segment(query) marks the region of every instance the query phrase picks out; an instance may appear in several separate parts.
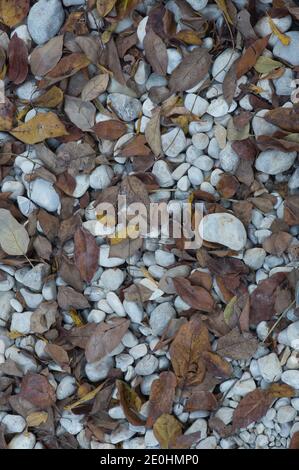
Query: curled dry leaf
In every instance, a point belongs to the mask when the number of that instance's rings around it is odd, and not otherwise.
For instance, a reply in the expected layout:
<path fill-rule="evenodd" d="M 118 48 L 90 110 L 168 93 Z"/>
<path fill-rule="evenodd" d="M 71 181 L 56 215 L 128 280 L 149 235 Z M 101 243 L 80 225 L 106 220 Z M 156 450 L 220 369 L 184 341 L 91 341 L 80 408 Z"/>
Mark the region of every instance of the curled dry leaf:
<path fill-rule="evenodd" d="M 105 92 L 108 85 L 109 79 L 109 74 L 107 73 L 105 74 L 101 74 L 94 77 L 88 82 L 87 83 L 84 87 L 81 94 L 81 99 L 84 101 L 91 101 L 98 97 L 100 95 Z"/>
<path fill-rule="evenodd" d="M 232 373 L 233 373 L 233 369 L 230 363 L 215 353 L 210 351 L 204 351 L 202 355 L 203 358 L 206 364 L 207 370 L 216 377 L 222 378 L 225 379 L 231 377 Z"/>
<path fill-rule="evenodd" d="M 152 116 L 146 126 L 145 131 L 145 137 L 147 141 L 155 156 L 157 157 L 162 154 L 161 133 L 160 126 L 161 110 L 162 109 L 158 108 L 152 112 Z"/>
<path fill-rule="evenodd" d="M 226 74 L 223 83 L 223 95 L 229 107 L 232 103 L 237 86 L 237 61 L 235 61 L 231 66 L 229 70 Z"/>
<path fill-rule="evenodd" d="M 28 13 L 30 5 L 30 0 L 2 0 L 0 3 L 0 21 L 10 28 L 14 27 L 24 19 Z"/>
<path fill-rule="evenodd" d="M 292 235 L 287 232 L 280 231 L 276 233 L 274 233 L 264 240 L 264 241 L 262 245 L 266 252 L 271 254 L 273 255 L 280 256 L 287 250 L 293 239 Z"/>
<path fill-rule="evenodd" d="M 63 136 L 68 134 L 64 125 L 60 120 L 57 115 L 51 112 L 38 114 L 30 120 L 14 129 L 10 132 L 14 137 L 27 144 L 35 144 L 43 141 L 50 138 L 54 138 Z"/>
<path fill-rule="evenodd" d="M 67 56 L 63 57 L 51 71 L 47 73 L 43 80 L 41 80 L 40 85 L 41 88 L 47 87 L 73 75 L 90 64 L 90 60 L 86 56 L 84 53 L 76 52 Z"/>
<path fill-rule="evenodd" d="M 142 403 L 141 399 L 138 395 L 131 387 L 121 380 L 117 380 L 116 383 L 119 398 L 121 406 L 126 417 L 130 423 L 134 426 L 144 426 L 144 419 L 141 418 L 139 413 L 141 409 Z"/>
<path fill-rule="evenodd" d="M 38 411 L 40 412 L 33 412 L 29 414 L 26 418 L 26 422 L 28 427 L 38 427 L 43 424 L 47 422 L 49 416 L 47 412 L 43 411 Z"/>
<path fill-rule="evenodd" d="M 30 63 L 32 74 L 36 76 L 42 77 L 51 71 L 57 64 L 62 57 L 63 43 L 63 35 L 59 35 L 49 40 L 45 45 L 39 46 L 34 49 L 30 55 Z"/>
<path fill-rule="evenodd" d="M 87 342 L 85 352 L 86 358 L 88 362 L 94 362 L 100 360 L 116 348 L 119 344 L 122 338 L 128 329 L 131 321 L 121 318 L 115 318 L 108 323 L 104 322 L 98 324 L 93 333 Z"/>
<path fill-rule="evenodd" d="M 51 406 L 55 403 L 55 393 L 54 389 L 45 376 L 40 374 L 34 373 L 27 373 L 24 377 L 21 384 L 20 396 L 35 406 L 40 409 L 45 409 Z"/>
<path fill-rule="evenodd" d="M 208 71 L 211 63 L 211 57 L 206 49 L 198 47 L 185 57 L 172 73 L 169 81 L 169 85 L 171 92 L 175 92 L 184 91 L 189 89 L 195 86 L 200 80 L 204 78 Z"/>
<path fill-rule="evenodd" d="M 176 384 L 177 383 L 175 374 L 170 371 L 168 372 L 162 372 L 158 379 L 154 380 L 152 384 L 151 389 L 149 401 L 149 408 L 147 420 L 147 426 L 151 428 L 159 416 L 165 413 L 171 413 L 173 401 L 175 396 Z"/>
<path fill-rule="evenodd" d="M 163 40 L 150 28 L 146 33 L 144 40 L 144 47 L 145 55 L 148 61 L 152 67 L 153 71 L 159 75 L 165 76 L 167 71 L 168 61 L 167 49 L 165 44 Z"/>
<path fill-rule="evenodd" d="M 272 124 L 273 124 L 284 130 L 295 133 L 299 132 L 299 113 L 296 107 L 287 108 L 279 107 L 269 111 L 264 115 L 264 119 Z"/>
<path fill-rule="evenodd" d="M 209 334 L 207 329 L 200 319 L 196 318 L 192 318 L 189 322 L 181 326 L 172 343 L 170 349 L 170 355 L 173 368 L 178 380 L 178 384 L 181 388 L 192 385 L 200 384 L 204 378 L 206 370 L 205 362 L 202 356 L 203 352 L 210 350 Z"/>
<path fill-rule="evenodd" d="M 214 307 L 214 301 L 211 295 L 205 288 L 198 286 L 193 286 L 188 279 L 182 278 L 173 279 L 174 286 L 178 295 L 187 303 L 194 309 L 201 310 L 205 312 L 211 312 Z"/>
<path fill-rule="evenodd" d="M 295 396 L 296 396 L 296 390 L 292 387 L 286 384 L 272 383 L 267 390 L 268 393 L 274 398 L 291 398 Z"/>
<path fill-rule="evenodd" d="M 153 427 L 153 431 L 155 436 L 159 443 L 162 449 L 172 448 L 172 444 L 182 433 L 182 428 L 181 424 L 177 421 L 175 417 L 169 414 L 162 414 L 156 421 Z"/>
<path fill-rule="evenodd" d="M 26 255 L 28 248 L 30 240 L 28 234 L 26 230 L 11 214 L 9 210 L 5 209 L 0 209 L 0 245 L 3 251 L 10 255 L 20 256 L 21 255 Z"/>
<path fill-rule="evenodd" d="M 83 280 L 90 283 L 98 267 L 99 248 L 96 242 L 94 237 L 87 231 L 80 227 L 76 231 L 74 237 L 74 255 L 75 263 L 79 270 Z"/>
<path fill-rule="evenodd" d="M 68 372 L 70 372 L 69 363 L 69 359 L 68 354 L 61 346 L 54 344 L 52 344 L 48 343 L 45 348 L 45 351 L 53 360 L 55 362 L 64 370 Z"/>
<path fill-rule="evenodd" d="M 48 90 L 33 101 L 33 104 L 36 106 L 51 108 L 55 108 L 60 104 L 62 103 L 64 96 L 63 92 L 59 87 L 55 86 L 54 86 Z"/>
<path fill-rule="evenodd" d="M 28 51 L 26 46 L 23 40 L 18 37 L 17 34 L 14 34 L 9 44 L 8 51 L 8 63 L 9 61 L 8 76 L 9 80 L 18 85 L 24 82 L 28 74 Z"/>

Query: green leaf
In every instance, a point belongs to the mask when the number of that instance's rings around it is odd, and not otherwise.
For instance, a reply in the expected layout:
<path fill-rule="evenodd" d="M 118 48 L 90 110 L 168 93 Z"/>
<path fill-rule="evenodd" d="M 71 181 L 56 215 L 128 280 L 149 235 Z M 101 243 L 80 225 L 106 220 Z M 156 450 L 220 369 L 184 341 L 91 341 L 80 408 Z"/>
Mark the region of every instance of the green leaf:
<path fill-rule="evenodd" d="M 265 56 L 260 56 L 257 61 L 254 67 L 257 72 L 262 73 L 268 73 L 276 69 L 277 68 L 284 66 L 281 62 L 277 61 Z"/>

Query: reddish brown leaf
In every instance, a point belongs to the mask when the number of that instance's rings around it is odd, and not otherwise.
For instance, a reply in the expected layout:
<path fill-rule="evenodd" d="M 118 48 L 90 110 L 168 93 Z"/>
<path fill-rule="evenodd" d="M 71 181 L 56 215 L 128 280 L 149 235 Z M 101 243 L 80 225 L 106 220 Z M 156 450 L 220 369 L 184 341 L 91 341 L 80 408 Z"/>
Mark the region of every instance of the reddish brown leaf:
<path fill-rule="evenodd" d="M 118 395 L 123 411 L 127 419 L 132 425 L 137 426 L 142 426 L 145 424 L 144 419 L 142 419 L 139 413 L 142 405 L 142 401 L 138 395 L 131 387 L 121 380 L 117 380 L 116 385 L 117 385 Z"/>
<path fill-rule="evenodd" d="M 67 310 L 71 308 L 80 309 L 88 308 L 90 305 L 89 303 L 83 294 L 76 292 L 73 288 L 66 286 L 60 286 L 58 289 L 58 293 L 57 300 L 59 305 L 63 310 Z"/>
<path fill-rule="evenodd" d="M 214 301 L 211 295 L 207 290 L 202 287 L 198 286 L 192 286 L 189 280 L 184 278 L 174 278 L 173 281 L 177 294 L 181 296 L 184 301 L 197 310 L 201 310 L 207 312 L 211 312 L 214 307 Z"/>
<path fill-rule="evenodd" d="M 147 59 L 155 73 L 163 76 L 166 75 L 168 62 L 167 48 L 163 40 L 150 28 L 146 33 L 144 41 L 144 47 L 145 55 Z"/>
<path fill-rule="evenodd" d="M 257 39 L 251 46 L 247 48 L 244 54 L 237 60 L 236 69 L 237 77 L 238 79 L 245 74 L 255 65 L 257 60 L 264 50 L 268 44 L 269 36 Z"/>
<path fill-rule="evenodd" d="M 14 34 L 9 44 L 8 51 L 8 62 L 9 60 L 8 76 L 9 80 L 18 85 L 24 82 L 28 74 L 28 51 L 26 46 L 23 40 L 18 37 L 17 34 Z"/>
<path fill-rule="evenodd" d="M 235 61 L 231 66 L 229 70 L 226 74 L 223 83 L 223 95 L 229 107 L 232 103 L 237 86 L 237 61 Z"/>
<path fill-rule="evenodd" d="M 30 56 L 30 63 L 32 74 L 41 77 L 45 75 L 53 69 L 57 64 L 61 58 L 62 54 L 63 44 L 63 35 L 60 35 L 53 38 L 45 44 L 41 46 L 36 47 L 32 52 Z"/>
<path fill-rule="evenodd" d="M 256 338 L 249 333 L 243 333 L 242 335 L 237 327 L 224 336 L 218 339 L 217 346 L 217 353 L 222 356 L 230 358 L 236 360 L 244 360 L 252 358 L 258 347 L 258 342 Z"/>
<path fill-rule="evenodd" d="M 115 318 L 108 323 L 102 322 L 98 324 L 90 338 L 87 342 L 85 352 L 86 358 L 88 362 L 94 362 L 100 360 L 116 348 L 119 344 L 122 338 L 128 329 L 130 324 L 130 321 L 123 318 Z"/>
<path fill-rule="evenodd" d="M 61 346 L 54 344 L 47 343 L 45 350 L 50 356 L 53 360 L 55 362 L 60 365 L 63 370 L 68 371 L 70 372 L 69 363 L 69 358 L 67 353 Z"/>
<path fill-rule="evenodd" d="M 275 312 L 276 288 L 281 284 L 282 284 L 286 277 L 285 273 L 279 272 L 274 274 L 269 278 L 262 281 L 258 284 L 258 286 L 253 292 L 250 297 L 251 306 L 250 313 L 250 323 L 255 325 L 262 321 L 266 321 L 271 319 Z"/>
<path fill-rule="evenodd" d="M 90 62 L 86 55 L 80 52 L 76 52 L 62 58 L 57 64 L 45 77 L 40 83 L 41 88 L 47 87 L 56 83 L 60 81 L 65 78 L 69 77 L 73 75 L 83 68 L 87 67 Z"/>
<path fill-rule="evenodd" d="M 214 394 L 208 391 L 201 391 L 193 393 L 192 393 L 190 397 L 188 399 L 185 406 L 185 410 L 189 412 L 197 411 L 201 410 L 202 411 L 211 411 L 216 410 L 218 405 L 215 397 Z"/>
<path fill-rule="evenodd" d="M 296 107 L 287 108 L 279 107 L 269 111 L 265 114 L 264 119 L 272 124 L 276 125 L 282 129 L 291 132 L 295 132 L 293 133 L 299 132 L 299 114 Z"/>
<path fill-rule="evenodd" d="M 32 373 L 27 373 L 24 377 L 22 381 L 21 386 L 20 396 L 28 401 L 40 409 L 45 409 L 51 406 L 55 403 L 55 393 L 53 388 L 46 377 L 40 374 Z"/>
<path fill-rule="evenodd" d="M 289 449 L 299 449 L 299 431 L 298 431 L 293 434 L 293 435 L 290 442 Z M 299 7 L 298 9 L 298 18 L 299 16 Z"/>
<path fill-rule="evenodd" d="M 175 396 L 176 382 L 176 378 L 174 374 L 170 372 L 162 372 L 159 378 L 152 383 L 150 396 L 149 401 L 149 409 L 147 421 L 147 426 L 152 427 L 159 416 L 165 413 L 171 413 L 173 401 Z"/>
<path fill-rule="evenodd" d="M 284 206 L 284 220 L 287 224 L 291 226 L 299 224 L 299 196 L 295 194 L 289 196 L 285 199 Z"/>
<path fill-rule="evenodd" d="M 198 47 L 197 46 L 190 54 L 186 55 L 180 64 L 176 67 L 171 76 L 169 82 L 169 86 L 172 92 L 184 91 L 189 89 L 196 85 L 200 80 L 204 78 L 208 71 L 211 63 L 211 57 L 206 49 Z"/>
<path fill-rule="evenodd" d="M 233 429 L 236 430 L 239 428 L 245 428 L 253 422 L 258 421 L 265 415 L 269 408 L 273 400 L 273 397 L 269 395 L 267 391 L 260 389 L 256 389 L 249 393 L 243 398 L 242 398 L 234 412 L 233 417 Z"/>
<path fill-rule="evenodd" d="M 292 235 L 286 232 L 285 232 L 279 231 L 281 232 L 273 233 L 272 235 L 265 239 L 262 245 L 266 252 L 271 254 L 273 255 L 280 256 L 286 251 L 293 239 Z"/>
<path fill-rule="evenodd" d="M 127 127 L 125 123 L 115 120 L 109 120 L 105 121 L 102 121 L 98 123 L 91 129 L 96 135 L 99 138 L 107 140 L 115 140 L 119 138 L 126 133 L 127 129 Z"/>
<path fill-rule="evenodd" d="M 229 362 L 222 358 L 217 354 L 213 352 L 208 351 L 204 351 L 202 356 L 205 361 L 206 365 L 208 371 L 216 377 L 223 378 L 225 379 L 228 378 L 232 375 L 233 370 L 231 365 Z"/>
<path fill-rule="evenodd" d="M 262 135 L 257 137 L 256 141 L 259 149 L 262 150 L 275 149 L 279 150 L 283 152 L 290 152 L 294 151 L 298 152 L 299 150 L 299 143 L 290 141 L 285 139 L 282 139 L 271 136 Z"/>
<path fill-rule="evenodd" d="M 96 242 L 94 237 L 87 231 L 80 227 L 76 230 L 74 238 L 75 247 L 74 254 L 75 263 L 79 270 L 83 280 L 90 283 L 98 267 L 99 248 Z"/>

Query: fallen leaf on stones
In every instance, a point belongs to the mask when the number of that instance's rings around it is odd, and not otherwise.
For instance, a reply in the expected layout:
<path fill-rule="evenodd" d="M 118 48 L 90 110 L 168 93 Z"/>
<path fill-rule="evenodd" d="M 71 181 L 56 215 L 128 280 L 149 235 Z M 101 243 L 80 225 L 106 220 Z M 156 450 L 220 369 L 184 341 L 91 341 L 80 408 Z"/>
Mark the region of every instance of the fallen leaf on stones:
<path fill-rule="evenodd" d="M 116 3 L 116 0 L 97 0 L 96 3 L 97 11 L 98 11 L 100 16 L 103 17 L 107 16 L 113 8 Z"/>
<path fill-rule="evenodd" d="M 299 430 L 292 435 L 291 440 L 289 445 L 289 449 L 299 449 Z M 298 13 L 298 18 L 299 16 L 299 11 Z"/>
<path fill-rule="evenodd" d="M 257 349 L 258 345 L 258 341 L 254 336 L 249 333 L 240 333 L 239 329 L 236 327 L 227 334 L 219 338 L 217 342 L 217 348 L 216 352 L 221 356 L 230 358 L 236 360 L 244 360 L 251 359 L 254 355 Z"/>
<path fill-rule="evenodd" d="M 202 36 L 200 32 L 189 29 L 186 29 L 179 31 L 175 34 L 174 39 L 184 42 L 185 44 L 192 45 L 200 45 L 202 44 L 202 40 L 201 38 Z"/>
<path fill-rule="evenodd" d="M 53 360 L 55 362 L 64 370 L 68 372 L 70 372 L 69 363 L 69 358 L 67 352 L 60 346 L 56 344 L 54 344 L 48 343 L 45 348 L 45 351 Z"/>
<path fill-rule="evenodd" d="M 153 111 L 152 116 L 146 126 L 145 131 L 145 137 L 147 141 L 155 156 L 157 157 L 162 154 L 161 134 L 160 127 L 161 110 L 159 107 L 157 110 Z"/>
<path fill-rule="evenodd" d="M 87 143 L 74 142 L 70 142 L 65 144 L 60 145 L 57 151 L 56 161 L 56 165 L 55 169 L 58 174 L 62 173 L 66 171 L 73 176 L 75 176 L 81 172 L 86 173 L 90 173 L 94 169 L 95 165 L 96 151 Z"/>
<path fill-rule="evenodd" d="M 144 40 L 144 49 L 145 55 L 154 72 L 160 75 L 165 76 L 167 71 L 168 60 L 167 49 L 165 44 L 163 40 L 150 28 L 146 33 Z"/>
<path fill-rule="evenodd" d="M 101 74 L 92 78 L 84 87 L 81 94 L 81 99 L 84 101 L 91 101 L 98 97 L 100 95 L 105 92 L 108 85 L 109 79 L 109 74 Z"/>
<path fill-rule="evenodd" d="M 229 106 L 231 105 L 233 100 L 234 96 L 237 86 L 237 61 L 235 61 L 231 66 L 229 70 L 226 74 L 223 83 L 223 94 L 224 98 Z"/>
<path fill-rule="evenodd" d="M 204 78 L 208 71 L 211 63 L 211 57 L 206 49 L 197 47 L 191 53 L 184 57 L 182 61 L 175 69 L 171 75 L 169 82 L 169 86 L 172 93 L 175 92 L 184 91 L 189 89 L 196 85 L 202 78 Z"/>
<path fill-rule="evenodd" d="M 46 377 L 40 374 L 34 373 L 27 373 L 22 380 L 21 385 L 20 396 L 28 401 L 35 406 L 40 409 L 45 409 L 51 406 L 55 403 L 55 393 L 54 389 Z"/>
<path fill-rule="evenodd" d="M 288 248 L 293 239 L 292 235 L 286 232 L 285 232 L 279 231 L 281 232 L 274 233 L 264 240 L 264 241 L 262 245 L 266 252 L 272 254 L 272 255 L 281 256 Z"/>
<path fill-rule="evenodd" d="M 88 66 L 90 61 L 85 54 L 78 52 L 69 55 L 62 58 L 53 69 L 50 70 L 40 82 L 40 87 L 42 88 L 47 87 L 56 83 L 66 78 L 70 77 L 76 73 L 80 70 Z"/>
<path fill-rule="evenodd" d="M 254 67 L 256 71 L 263 74 L 268 73 L 282 66 L 283 65 L 281 62 L 274 60 L 269 57 L 265 56 L 260 56 L 262 57 L 259 57 Z"/>
<path fill-rule="evenodd" d="M 172 449 L 190 449 L 192 445 L 193 445 L 201 439 L 202 432 L 198 431 L 193 433 L 188 434 L 180 435 L 176 437 L 170 441 L 170 445 Z"/>
<path fill-rule="evenodd" d="M 8 51 L 8 63 L 9 61 L 8 76 L 9 80 L 18 85 L 24 82 L 28 74 L 28 51 L 26 46 L 23 40 L 18 37 L 17 34 L 14 34 L 9 44 Z"/>
<path fill-rule="evenodd" d="M 0 104 L 0 131 L 9 131 L 12 129 L 14 120 L 15 105 L 6 97 L 5 96 L 4 102 Z"/>
<path fill-rule="evenodd" d="M 54 86 L 33 101 L 33 104 L 36 106 L 51 108 L 55 108 L 60 104 L 61 104 L 64 98 L 64 96 L 63 92 L 59 87 L 55 86 Z"/>
<path fill-rule="evenodd" d="M 206 326 L 197 318 L 192 318 L 188 323 L 181 326 L 172 343 L 170 349 L 170 355 L 173 368 L 178 380 L 178 384 L 182 389 L 186 386 L 195 385 L 200 383 L 203 381 L 206 369 L 205 362 L 202 357 L 202 353 L 210 349 L 209 335 Z"/>
<path fill-rule="evenodd" d="M 39 411 L 41 412 L 33 412 L 29 414 L 26 418 L 26 422 L 28 427 L 38 427 L 42 424 L 46 423 L 48 419 L 48 413 L 44 411 Z"/>
<path fill-rule="evenodd" d="M 256 325 L 262 321 L 266 321 L 270 320 L 275 313 L 275 309 L 276 291 L 278 286 L 282 284 L 285 279 L 285 273 L 279 272 L 274 274 L 270 277 L 260 282 L 257 287 L 253 292 L 250 297 L 251 306 L 250 311 L 250 323 Z"/>
<path fill-rule="evenodd" d="M 93 127 L 95 123 L 95 119 L 96 109 L 92 103 L 83 101 L 81 99 L 70 96 L 65 96 L 65 105 L 64 110 L 71 122 L 73 122 L 77 127 L 83 131 L 89 131 Z"/>
<path fill-rule="evenodd" d="M 84 295 L 80 293 L 75 291 L 73 288 L 66 286 L 60 286 L 58 289 L 58 294 L 57 298 L 58 304 L 63 310 L 67 310 L 71 308 L 80 309 L 88 308 L 90 305 Z"/>
<path fill-rule="evenodd" d="M 99 247 L 96 243 L 95 238 L 88 232 L 82 228 L 78 228 L 75 233 L 74 238 L 75 247 L 74 248 L 74 255 L 75 263 L 79 270 L 83 280 L 90 283 L 94 275 L 98 268 Z"/>
<path fill-rule="evenodd" d="M 27 144 L 33 144 L 41 142 L 47 139 L 52 138 L 63 136 L 68 134 L 64 125 L 60 120 L 57 115 L 51 112 L 38 114 L 30 120 L 14 129 L 10 132 L 14 137 Z"/>
<path fill-rule="evenodd" d="M 293 133 L 299 132 L 299 114 L 296 108 L 293 107 L 289 108 L 279 107 L 269 111 L 264 115 L 264 119 L 272 124 L 276 125 L 282 129 L 291 132 L 295 132 Z"/>
<path fill-rule="evenodd" d="M 176 377 L 173 372 L 169 371 L 170 372 L 162 372 L 158 379 L 154 380 L 152 384 L 151 389 L 149 401 L 149 408 L 147 420 L 147 427 L 152 427 L 159 416 L 165 413 L 171 413 L 173 402 L 175 397 L 176 383 Z"/>
<path fill-rule="evenodd" d="M 231 319 L 234 313 L 234 306 L 237 300 L 237 297 L 235 296 L 231 298 L 231 299 L 226 306 L 224 312 L 223 317 L 224 315 L 224 319 L 227 325 L 230 325 Z"/>
<path fill-rule="evenodd" d="M 270 395 L 274 398 L 285 398 L 283 397 L 290 398 L 296 396 L 296 392 L 295 389 L 290 386 L 286 384 L 272 383 L 267 390 Z"/>
<path fill-rule="evenodd" d="M 185 408 L 186 411 L 190 412 L 202 410 L 203 411 L 213 411 L 217 409 L 218 404 L 214 394 L 208 391 L 198 391 L 200 392 L 195 392 L 191 394 L 186 403 Z"/>
<path fill-rule="evenodd" d="M 119 398 L 121 406 L 126 417 L 129 422 L 134 426 L 144 426 L 144 419 L 141 419 L 139 412 L 141 411 L 142 402 L 140 398 L 136 392 L 128 385 L 124 382 L 120 380 L 117 380 L 116 383 Z"/>
<path fill-rule="evenodd" d="M 107 323 L 102 321 L 95 329 L 93 333 L 87 343 L 85 351 L 86 358 L 88 362 L 94 362 L 100 360 L 116 348 L 119 344 L 122 338 L 128 329 L 131 321 L 125 319 L 119 318 L 114 318 L 111 322 Z"/>
<path fill-rule="evenodd" d="M 4 209 L 0 209 L 0 246 L 7 254 L 16 256 L 21 255 L 26 255 L 28 248 L 30 240 L 28 234 L 26 230 L 11 214 L 8 210 Z"/>
<path fill-rule="evenodd" d="M 182 434 L 182 427 L 180 423 L 172 415 L 168 414 L 162 414 L 156 421 L 153 428 L 154 435 L 158 441 L 162 449 L 166 449 L 171 448 L 171 444 L 176 438 Z"/>
<path fill-rule="evenodd" d="M 126 133 L 127 129 L 127 128 L 126 124 L 120 121 L 114 120 L 108 120 L 106 121 L 102 121 L 98 123 L 95 124 L 91 130 L 95 133 L 97 137 L 102 139 L 109 140 L 115 140 L 119 138 Z"/>
<path fill-rule="evenodd" d="M 257 389 L 250 392 L 243 398 L 242 398 L 234 412 L 233 417 L 233 429 L 236 430 L 240 428 L 245 428 L 253 422 L 259 421 L 267 412 L 274 398 L 265 390 Z"/>
<path fill-rule="evenodd" d="M 217 184 L 217 189 L 223 198 L 228 198 L 228 199 L 233 197 L 237 191 L 239 187 L 239 184 L 237 180 L 233 175 L 227 174 L 223 173 L 225 174 L 221 174 L 219 180 Z"/>
<path fill-rule="evenodd" d="M 202 287 L 198 286 L 192 286 L 189 280 L 184 278 L 175 278 L 173 280 L 174 286 L 178 295 L 187 303 L 192 307 L 198 310 L 201 310 L 205 312 L 211 312 L 214 307 L 214 301 L 211 295 L 207 290 Z"/>
<path fill-rule="evenodd" d="M 49 40 L 45 45 L 39 46 L 34 49 L 30 55 L 30 64 L 31 70 L 33 75 L 37 76 L 42 77 L 51 71 L 58 63 L 62 56 L 63 42 L 63 35 L 59 35 Z"/>
<path fill-rule="evenodd" d="M 54 301 L 50 301 L 48 302 L 42 302 L 38 307 L 32 314 L 30 321 L 30 330 L 35 333 L 42 334 L 49 330 L 51 326 L 55 323 L 58 310 L 57 309 L 57 303 Z"/>
<path fill-rule="evenodd" d="M 286 197 L 284 204 L 284 220 L 287 224 L 291 226 L 299 224 L 299 196 L 295 194 L 294 195 L 290 195 Z"/>
<path fill-rule="evenodd" d="M 236 67 L 236 73 L 238 79 L 243 75 L 247 73 L 256 63 L 258 58 L 262 53 L 268 44 L 269 36 L 267 36 L 258 39 L 246 49 L 244 54 L 238 59 Z"/>
<path fill-rule="evenodd" d="M 288 46 L 289 45 L 291 41 L 290 37 L 282 33 L 276 25 L 270 15 L 267 15 L 268 17 L 269 24 L 272 32 L 284 46 Z"/>
<path fill-rule="evenodd" d="M 276 149 L 281 151 L 284 152 L 299 151 L 299 142 L 296 142 L 286 139 L 290 136 L 286 136 L 284 139 L 278 138 L 272 136 L 268 136 L 260 135 L 262 136 L 258 136 L 256 140 L 258 148 L 261 150 Z M 293 134 L 288 134 L 291 135 L 295 135 Z"/>
<path fill-rule="evenodd" d="M 66 283 L 72 287 L 77 291 L 82 291 L 83 289 L 83 283 L 82 281 L 80 272 L 76 265 L 70 260 L 67 257 L 63 256 L 59 261 L 59 265 L 58 272 L 60 276 Z"/>
<path fill-rule="evenodd" d="M 97 387 L 93 390 L 82 396 L 80 399 L 69 405 L 65 406 L 65 410 L 69 411 L 73 410 L 77 408 L 83 404 L 88 402 L 94 399 L 98 393 L 102 390 L 105 385 L 105 382 L 103 382 Z"/>
<path fill-rule="evenodd" d="M 233 373 L 233 369 L 230 363 L 221 357 L 217 354 L 213 352 L 208 351 L 204 351 L 202 355 L 203 358 L 206 364 L 207 370 L 216 377 L 223 378 L 225 379 L 230 377 Z"/>
<path fill-rule="evenodd" d="M 0 3 L 0 21 L 6 25 L 11 28 L 15 26 L 19 23 L 25 18 L 28 13 L 30 5 L 30 0 L 2 0 Z"/>

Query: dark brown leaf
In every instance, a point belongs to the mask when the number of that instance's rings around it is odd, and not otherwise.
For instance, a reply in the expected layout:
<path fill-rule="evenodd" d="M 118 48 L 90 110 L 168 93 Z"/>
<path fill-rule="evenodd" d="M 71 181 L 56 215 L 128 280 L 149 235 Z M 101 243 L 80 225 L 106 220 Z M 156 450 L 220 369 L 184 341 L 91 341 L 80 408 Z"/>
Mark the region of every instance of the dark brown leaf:
<path fill-rule="evenodd" d="M 165 413 L 171 413 L 173 401 L 175 396 L 176 382 L 176 377 L 173 372 L 162 372 L 159 377 L 152 383 L 149 401 L 149 408 L 147 420 L 147 427 L 152 427 L 159 416 Z"/>
<path fill-rule="evenodd" d="M 185 406 L 185 410 L 189 412 L 198 411 L 212 411 L 216 410 L 218 405 L 215 397 L 214 394 L 208 391 L 199 391 L 191 394 L 191 395 L 188 399 Z"/>
<path fill-rule="evenodd" d="M 214 301 L 211 295 L 207 290 L 202 287 L 198 286 L 192 286 L 189 280 L 184 278 L 175 278 L 173 280 L 174 286 L 178 295 L 187 303 L 193 308 L 207 312 L 211 312 L 214 307 Z"/>
<path fill-rule="evenodd" d="M 100 360 L 116 348 L 119 344 L 122 338 L 128 329 L 131 321 L 121 318 L 115 318 L 108 323 L 102 322 L 98 324 L 90 338 L 87 342 L 85 353 L 88 362 L 94 362 Z"/>
<path fill-rule="evenodd" d="M 83 280 L 90 283 L 98 267 L 99 248 L 96 242 L 94 237 L 88 232 L 84 229 L 80 227 L 76 230 L 74 238 L 75 247 L 74 248 L 74 255 L 75 263 L 79 270 Z"/>
<path fill-rule="evenodd" d="M 280 231 L 281 232 L 274 233 L 264 240 L 263 244 L 262 245 L 266 252 L 272 254 L 272 255 L 281 256 L 288 248 L 293 239 L 292 235 L 286 232 Z"/>
<path fill-rule="evenodd" d="M 270 320 L 275 313 L 275 309 L 276 291 L 278 286 L 283 283 L 286 277 L 285 273 L 279 272 L 274 274 L 269 278 L 262 281 L 258 284 L 258 286 L 253 292 L 250 297 L 251 306 L 250 313 L 250 323 L 256 325 L 262 321 L 266 321 Z"/>
<path fill-rule="evenodd" d="M 244 360 L 251 359 L 256 351 L 258 346 L 258 341 L 254 336 L 249 333 L 241 333 L 237 327 L 224 336 L 218 339 L 217 346 L 217 353 L 222 356 L 230 358 L 236 360 Z"/>
<path fill-rule="evenodd" d="M 299 132 L 299 114 L 297 108 L 293 107 L 289 108 L 283 107 L 279 107 L 269 111 L 264 115 L 264 119 L 272 124 L 276 125 L 282 129 L 291 132 L 295 132 L 293 133 Z"/>
<path fill-rule="evenodd" d="M 14 34 L 9 44 L 8 51 L 8 62 L 9 60 L 8 76 L 9 80 L 18 85 L 24 82 L 28 74 L 28 51 L 26 46 L 23 40 L 18 37 L 17 34 Z"/>
<path fill-rule="evenodd" d="M 144 41 L 144 47 L 145 55 L 147 59 L 155 73 L 162 76 L 166 75 L 168 62 L 167 48 L 163 40 L 150 28 L 146 33 Z"/>
<path fill-rule="evenodd" d="M 208 71 L 211 63 L 211 57 L 206 49 L 198 47 L 195 49 L 183 59 L 181 63 L 176 67 L 171 76 L 169 81 L 169 85 L 172 92 L 176 92 L 188 90 L 197 84 L 200 80 L 204 78 Z"/>
<path fill-rule="evenodd" d="M 55 392 L 52 386 L 46 377 L 40 374 L 32 373 L 27 373 L 24 377 L 22 381 L 21 386 L 20 396 L 34 405 L 40 409 L 45 409 L 51 406 L 55 403 Z"/>
<path fill-rule="evenodd" d="M 58 293 L 57 300 L 59 305 L 63 310 L 67 310 L 71 308 L 80 309 L 88 308 L 90 305 L 89 303 L 83 294 L 76 292 L 73 288 L 66 286 L 60 286 L 58 289 Z"/>
<path fill-rule="evenodd" d="M 240 428 L 245 428 L 253 422 L 258 421 L 265 415 L 269 408 L 273 400 L 266 390 L 256 389 L 249 393 L 243 398 L 242 398 L 234 412 L 233 417 L 233 429 L 236 430 Z"/>
<path fill-rule="evenodd" d="M 145 423 L 144 419 L 142 419 L 139 413 L 142 405 L 142 401 L 138 395 L 131 387 L 121 380 L 117 380 L 116 385 L 117 387 L 119 400 L 124 413 L 128 421 L 134 426 L 143 426 Z"/>

